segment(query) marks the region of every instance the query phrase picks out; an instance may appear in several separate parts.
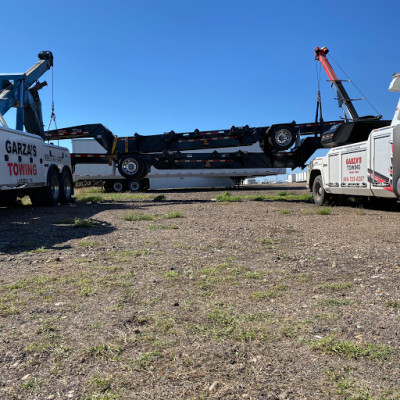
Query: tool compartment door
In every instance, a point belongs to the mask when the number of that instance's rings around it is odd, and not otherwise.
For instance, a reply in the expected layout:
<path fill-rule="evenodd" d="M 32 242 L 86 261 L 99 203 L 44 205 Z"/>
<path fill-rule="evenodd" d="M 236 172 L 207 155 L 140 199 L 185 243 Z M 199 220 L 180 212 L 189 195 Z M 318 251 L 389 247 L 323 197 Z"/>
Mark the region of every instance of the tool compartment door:
<path fill-rule="evenodd" d="M 390 132 L 385 132 L 385 133 L 372 137 L 371 144 L 371 167 L 368 171 L 372 191 L 375 197 L 395 197 L 392 186 L 392 145 Z"/>

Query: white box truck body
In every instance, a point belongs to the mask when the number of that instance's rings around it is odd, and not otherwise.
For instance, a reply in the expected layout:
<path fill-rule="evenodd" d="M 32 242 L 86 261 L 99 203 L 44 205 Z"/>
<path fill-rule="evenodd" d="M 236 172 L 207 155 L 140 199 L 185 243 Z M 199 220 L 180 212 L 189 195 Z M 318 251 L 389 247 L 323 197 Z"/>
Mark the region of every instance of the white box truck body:
<path fill-rule="evenodd" d="M 374 198 L 398 199 L 400 195 L 400 117 L 399 113 L 400 99 L 390 126 L 374 130 L 370 134 L 367 141 L 332 148 L 325 157 L 316 158 L 309 163 L 307 175 L 307 186 L 313 193 L 314 203 L 321 205 L 340 196 L 363 196 Z M 392 91 L 400 91 L 400 74 L 395 74 L 388 90 Z"/>

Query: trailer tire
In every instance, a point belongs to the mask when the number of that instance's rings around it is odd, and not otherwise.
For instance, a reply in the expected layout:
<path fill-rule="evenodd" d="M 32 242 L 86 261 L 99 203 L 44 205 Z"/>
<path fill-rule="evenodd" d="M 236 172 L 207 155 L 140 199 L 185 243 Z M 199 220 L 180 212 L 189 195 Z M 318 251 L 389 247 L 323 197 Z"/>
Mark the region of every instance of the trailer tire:
<path fill-rule="evenodd" d="M 118 164 L 118 169 L 120 173 L 124 178 L 131 179 L 139 179 L 147 175 L 148 169 L 147 165 L 143 158 L 139 156 L 135 155 L 124 155 L 120 160 Z"/>
<path fill-rule="evenodd" d="M 47 180 L 47 186 L 42 189 L 41 198 L 41 205 L 46 206 L 53 206 L 57 205 L 60 201 L 60 175 L 55 167 L 51 167 L 48 171 Z"/>
<path fill-rule="evenodd" d="M 142 191 L 146 191 L 149 190 L 150 186 L 150 183 L 148 178 L 146 178 L 141 181 L 142 187 Z"/>
<path fill-rule="evenodd" d="M 124 181 L 118 180 L 119 181 L 114 181 L 112 184 L 112 191 L 116 193 L 121 193 L 125 191 L 126 190 L 126 186 Z"/>
<path fill-rule="evenodd" d="M 113 192 L 113 186 L 112 182 L 108 181 L 107 180 L 104 184 L 104 189 L 106 193 L 110 193 Z"/>
<path fill-rule="evenodd" d="M 287 126 L 277 125 L 278 126 L 273 126 L 268 130 L 267 135 L 267 139 L 270 146 L 275 150 L 279 151 L 283 151 L 288 149 L 293 146 L 296 139 L 296 135 L 291 126 Z"/>
<path fill-rule="evenodd" d="M 68 168 L 64 168 L 61 175 L 60 182 L 60 203 L 62 204 L 66 204 L 72 202 L 73 188 L 73 180 L 72 175 Z"/>
<path fill-rule="evenodd" d="M 137 193 L 141 191 L 142 189 L 142 185 L 141 181 L 133 179 L 128 182 L 128 189 L 133 193 Z"/>
<path fill-rule="evenodd" d="M 313 183 L 312 193 L 314 202 L 316 205 L 320 206 L 327 203 L 329 200 L 330 195 L 326 193 L 323 186 L 322 176 L 318 175 L 315 179 Z"/>

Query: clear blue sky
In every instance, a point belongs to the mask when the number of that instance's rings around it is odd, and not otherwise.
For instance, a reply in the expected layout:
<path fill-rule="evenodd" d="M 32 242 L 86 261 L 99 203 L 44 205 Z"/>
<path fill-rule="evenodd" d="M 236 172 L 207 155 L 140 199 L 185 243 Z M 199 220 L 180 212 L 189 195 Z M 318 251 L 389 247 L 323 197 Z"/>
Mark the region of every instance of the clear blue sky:
<path fill-rule="evenodd" d="M 143 134 L 156 134 L 172 130 L 177 132 L 228 128 L 233 125 L 261 126 L 289 121 L 308 122 L 314 119 L 317 87 L 315 62 L 313 52 L 315 46 L 326 46 L 341 66 L 386 118 L 391 119 L 397 100 L 396 95 L 387 91 L 392 74 L 400 71 L 399 28 L 400 2 L 391 0 L 371 1 L 304 1 L 220 0 L 185 1 L 181 0 L 113 1 L 96 0 L 36 1 L 21 0 L 2 4 L 2 57 L 1 72 L 23 72 L 35 63 L 40 50 L 51 50 L 54 55 L 54 79 L 55 109 L 58 127 L 101 122 L 119 136 L 131 135 L 136 132 Z M 324 73 L 321 82 L 325 120 L 336 119 L 341 115 Z M 46 88 L 41 91 L 45 124 L 49 122 L 51 107 L 51 90 Z M 360 115 L 374 112 L 361 102 L 356 102 Z M 351 96 L 360 97 L 350 86 L 346 86 Z M 48 73 L 43 77 L 50 83 L 52 74 Z M 339 70 L 339 78 L 345 78 Z"/>

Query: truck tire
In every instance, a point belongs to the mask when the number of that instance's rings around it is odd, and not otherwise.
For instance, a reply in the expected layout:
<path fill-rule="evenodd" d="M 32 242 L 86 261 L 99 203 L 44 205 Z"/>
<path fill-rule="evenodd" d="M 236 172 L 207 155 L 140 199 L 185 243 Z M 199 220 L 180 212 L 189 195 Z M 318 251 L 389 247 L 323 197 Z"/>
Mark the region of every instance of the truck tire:
<path fill-rule="evenodd" d="M 326 193 L 323 186 L 323 183 L 321 175 L 318 175 L 315 179 L 313 183 L 312 192 L 314 203 L 319 206 L 326 204 L 329 200 L 329 194 Z"/>
<path fill-rule="evenodd" d="M 288 149 L 293 146 L 296 139 L 296 135 L 291 126 L 287 126 L 277 125 L 278 126 L 273 126 L 268 130 L 267 135 L 268 144 L 275 150 L 279 151 L 283 151 Z"/>
<path fill-rule="evenodd" d="M 104 189 L 106 193 L 110 193 L 113 192 L 113 183 L 110 181 L 106 181 L 104 184 Z"/>
<path fill-rule="evenodd" d="M 68 169 L 69 168 L 65 168 L 62 172 L 60 180 L 60 203 L 62 204 L 66 204 L 72 202 L 73 188 L 73 180 L 72 175 Z"/>
<path fill-rule="evenodd" d="M 128 182 L 128 188 L 131 192 L 136 193 L 140 192 L 142 189 L 142 185 L 141 181 L 133 179 Z"/>
<path fill-rule="evenodd" d="M 41 205 L 46 206 L 53 206 L 57 205 L 60 201 L 60 196 L 61 192 L 60 187 L 60 175 L 55 167 L 51 167 L 48 171 L 47 180 L 47 186 L 42 189 L 41 198 Z"/>
<path fill-rule="evenodd" d="M 147 175 L 148 169 L 145 161 L 140 156 L 134 155 L 124 155 L 120 160 L 118 164 L 118 170 L 122 176 L 128 179 L 139 179 Z"/>
<path fill-rule="evenodd" d="M 124 181 L 119 180 L 117 181 L 113 181 L 112 184 L 112 191 L 116 193 L 121 193 L 125 191 L 126 189 L 126 185 Z"/>

